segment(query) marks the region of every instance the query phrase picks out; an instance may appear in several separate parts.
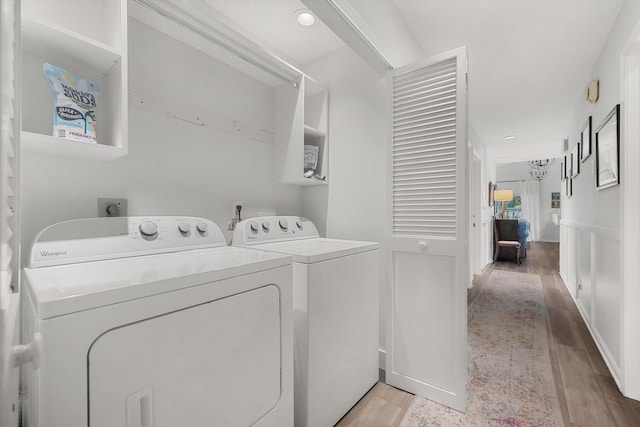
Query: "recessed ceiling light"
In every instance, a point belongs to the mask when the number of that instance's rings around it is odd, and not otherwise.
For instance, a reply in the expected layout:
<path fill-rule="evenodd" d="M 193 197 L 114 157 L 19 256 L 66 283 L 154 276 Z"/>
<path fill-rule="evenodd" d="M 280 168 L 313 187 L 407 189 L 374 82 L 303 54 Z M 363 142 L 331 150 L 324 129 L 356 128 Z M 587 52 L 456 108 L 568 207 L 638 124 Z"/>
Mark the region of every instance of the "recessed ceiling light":
<path fill-rule="evenodd" d="M 516 138 L 516 136 L 514 135 L 507 135 L 509 136 L 505 136 L 504 139 L 507 140 L 512 140 Z"/>
<path fill-rule="evenodd" d="M 299 10 L 294 13 L 297 15 L 297 20 L 300 25 L 307 27 L 312 26 L 315 22 L 315 17 L 310 11 L 306 10 Z"/>

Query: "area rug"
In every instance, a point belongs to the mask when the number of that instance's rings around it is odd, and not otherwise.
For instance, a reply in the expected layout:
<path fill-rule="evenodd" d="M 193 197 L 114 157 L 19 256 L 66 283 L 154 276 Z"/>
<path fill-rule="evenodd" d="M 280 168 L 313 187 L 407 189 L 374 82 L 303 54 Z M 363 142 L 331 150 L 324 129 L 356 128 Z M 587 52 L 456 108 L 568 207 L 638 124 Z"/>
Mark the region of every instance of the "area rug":
<path fill-rule="evenodd" d="M 413 401 L 401 424 L 402 427 L 443 426 L 564 426 L 550 362 L 546 325 L 546 312 L 541 282 L 539 275 L 494 270 L 488 280 L 469 308 L 468 323 L 468 338 L 470 350 L 470 374 L 468 386 L 468 405 L 466 413 L 462 413 L 418 396 Z"/>

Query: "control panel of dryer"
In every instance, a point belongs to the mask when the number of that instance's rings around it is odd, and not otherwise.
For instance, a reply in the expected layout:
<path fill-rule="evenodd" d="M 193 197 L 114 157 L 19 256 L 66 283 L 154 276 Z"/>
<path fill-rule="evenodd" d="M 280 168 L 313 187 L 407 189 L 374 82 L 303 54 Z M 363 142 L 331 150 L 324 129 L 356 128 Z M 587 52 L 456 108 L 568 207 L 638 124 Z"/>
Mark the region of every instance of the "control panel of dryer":
<path fill-rule="evenodd" d="M 88 218 L 63 222 L 47 227 L 36 236 L 30 253 L 29 266 L 31 268 L 142 255 L 147 255 L 185 250 L 226 246 L 226 241 L 219 227 L 210 220 L 196 217 L 161 216 L 141 217 Z"/>
<path fill-rule="evenodd" d="M 318 238 L 319 236 L 318 230 L 312 222 L 306 218 L 294 216 L 264 216 L 244 220 L 237 225 L 233 235 L 233 242 L 243 246 L 247 245 L 268 243 L 301 239 Z"/>

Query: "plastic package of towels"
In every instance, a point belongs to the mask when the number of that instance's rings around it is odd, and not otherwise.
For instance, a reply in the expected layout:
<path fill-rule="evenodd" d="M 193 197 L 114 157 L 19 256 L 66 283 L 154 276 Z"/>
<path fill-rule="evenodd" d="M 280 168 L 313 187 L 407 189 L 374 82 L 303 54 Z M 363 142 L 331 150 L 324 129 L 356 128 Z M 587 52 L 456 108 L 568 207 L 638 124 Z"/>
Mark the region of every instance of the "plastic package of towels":
<path fill-rule="evenodd" d="M 100 96 L 100 88 L 95 84 L 64 69 L 45 63 L 43 71 L 53 90 L 54 98 L 53 136 L 61 138 L 97 144 L 97 135 L 96 109 Z"/>

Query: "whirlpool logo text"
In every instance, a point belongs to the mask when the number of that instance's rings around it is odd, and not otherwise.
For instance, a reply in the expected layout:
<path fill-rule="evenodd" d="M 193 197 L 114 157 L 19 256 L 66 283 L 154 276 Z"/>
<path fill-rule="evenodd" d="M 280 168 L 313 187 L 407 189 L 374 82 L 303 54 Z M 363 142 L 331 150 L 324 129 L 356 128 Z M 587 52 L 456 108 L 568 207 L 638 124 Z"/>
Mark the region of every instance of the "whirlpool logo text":
<path fill-rule="evenodd" d="M 61 250 L 63 251 L 40 251 L 40 255 L 43 257 L 55 257 L 63 255 L 67 255 L 68 252 L 65 250 Z"/>

